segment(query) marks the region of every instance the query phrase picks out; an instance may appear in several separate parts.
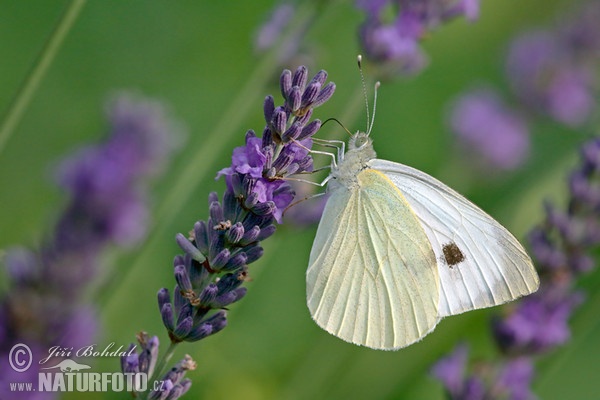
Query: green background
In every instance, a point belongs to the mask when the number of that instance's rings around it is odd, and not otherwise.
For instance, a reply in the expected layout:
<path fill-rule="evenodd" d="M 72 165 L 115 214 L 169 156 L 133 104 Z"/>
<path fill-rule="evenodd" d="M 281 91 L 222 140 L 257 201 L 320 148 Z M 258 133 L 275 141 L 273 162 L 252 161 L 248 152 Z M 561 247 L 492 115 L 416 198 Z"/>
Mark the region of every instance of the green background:
<path fill-rule="evenodd" d="M 173 240 L 176 233 L 189 231 L 196 220 L 207 218 L 207 193 L 223 190 L 223 181 L 214 181 L 215 172 L 229 164 L 232 149 L 242 143 L 246 129 L 263 130 L 262 101 L 268 93 L 279 99 L 278 77 L 282 67 L 295 69 L 296 60 L 278 64 L 274 55 L 257 55 L 251 40 L 273 6 L 273 1 L 136 1 L 96 0 L 87 3 L 10 140 L 0 155 L 0 249 L 16 244 L 35 245 L 50 228 L 66 199 L 51 182 L 51 166 L 80 145 L 99 141 L 107 131 L 103 104 L 116 90 L 129 89 L 164 100 L 188 129 L 187 141 L 162 179 L 153 186 L 153 221 L 148 240 L 128 254 L 109 254 L 105 276 L 117 275 L 120 279 L 98 298 L 103 328 L 97 343 L 129 344 L 140 329 L 159 336 L 165 351 L 167 339 L 156 305 L 156 291 L 162 287 L 173 288 L 172 257 L 180 251 Z M 247 298 L 231 307 L 228 329 L 201 342 L 180 344 L 173 361 L 189 353 L 199 365 L 186 375 L 194 381 L 191 392 L 184 398 L 243 399 L 443 399 L 442 386 L 428 375 L 431 364 L 462 340 L 470 342 L 474 358 L 494 357 L 495 351 L 489 332 L 489 318 L 502 309 L 481 310 L 446 319 L 423 341 L 398 352 L 379 352 L 347 344 L 322 331 L 312 321 L 305 304 L 305 271 L 316 226 L 302 227 L 285 224 L 264 245 L 266 255 L 252 266 Z M 573 2 L 541 0 L 483 0 L 480 20 L 472 25 L 460 20 L 434 31 L 424 43 L 431 65 L 417 77 L 384 83 L 380 90 L 373 137 L 379 157 L 411 165 L 436 176 L 472 199 L 521 238 L 541 217 L 544 198 L 563 204 L 567 172 L 576 162 L 576 151 L 587 135 L 542 120 L 533 125 L 531 159 L 517 172 L 498 176 L 479 174 L 457 154 L 445 122 L 448 102 L 466 88 L 486 81 L 511 98 L 503 73 L 503 56 L 511 37 L 532 27 L 553 22 Z M 314 114 L 319 118 L 338 117 L 350 130 L 363 129 L 366 120 L 355 58 L 358 53 L 357 28 L 363 17 L 349 1 L 322 2 L 301 47 L 307 52 L 311 75 L 323 68 L 337 85 L 336 95 Z M 580 280 L 589 297 L 572 319 L 573 337 L 568 345 L 538 360 L 534 390 L 542 399 L 595 398 L 600 391 L 597 363 L 600 358 L 599 277 L 595 272 Z M 67 1 L 11 1 L 0 1 L 0 111 L 6 109 L 66 5 Z M 94 360 L 93 371 L 118 371 L 118 360 Z M 126 394 L 74 394 L 66 398 L 131 398 Z M 344 137 L 340 128 L 332 123 L 321 130 L 320 137 Z M 297 17 L 311 14 L 314 4 L 304 1 Z M 368 63 L 364 74 L 371 78 Z"/>

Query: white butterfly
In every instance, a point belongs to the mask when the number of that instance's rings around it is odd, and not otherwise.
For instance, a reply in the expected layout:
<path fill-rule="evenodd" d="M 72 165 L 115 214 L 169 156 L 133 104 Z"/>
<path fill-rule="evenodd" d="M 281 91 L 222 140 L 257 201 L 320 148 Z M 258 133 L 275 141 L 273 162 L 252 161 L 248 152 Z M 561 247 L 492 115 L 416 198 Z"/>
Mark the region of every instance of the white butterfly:
<path fill-rule="evenodd" d="M 539 279 L 530 258 L 515 237 L 490 216 L 461 195 L 429 175 L 399 163 L 377 159 L 368 133 L 358 132 L 350 138 L 348 151 L 339 155 L 338 165 L 334 161 L 328 183 L 329 197 L 312 247 L 307 275 L 307 302 L 311 315 L 318 325 L 330 333 L 348 342 L 380 350 L 396 350 L 418 341 L 433 330 L 441 318 L 471 310 L 498 305 L 535 292 L 539 285 Z"/>

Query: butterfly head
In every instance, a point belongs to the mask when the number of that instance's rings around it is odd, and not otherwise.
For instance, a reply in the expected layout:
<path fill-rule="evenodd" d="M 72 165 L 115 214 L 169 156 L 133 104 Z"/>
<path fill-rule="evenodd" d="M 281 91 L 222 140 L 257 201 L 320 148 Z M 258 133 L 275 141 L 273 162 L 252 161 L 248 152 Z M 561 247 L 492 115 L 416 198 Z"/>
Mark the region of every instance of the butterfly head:
<path fill-rule="evenodd" d="M 357 185 L 357 175 L 363 170 L 368 167 L 368 162 L 377 157 L 373 148 L 372 141 L 367 133 L 360 131 L 351 136 L 348 145 L 348 150 L 341 159 L 338 166 L 332 169 L 332 181 L 329 183 L 336 185 L 336 181 L 343 186 L 350 187 Z"/>
<path fill-rule="evenodd" d="M 349 150 L 357 150 L 370 147 L 372 148 L 372 141 L 367 133 L 358 131 L 349 139 Z"/>

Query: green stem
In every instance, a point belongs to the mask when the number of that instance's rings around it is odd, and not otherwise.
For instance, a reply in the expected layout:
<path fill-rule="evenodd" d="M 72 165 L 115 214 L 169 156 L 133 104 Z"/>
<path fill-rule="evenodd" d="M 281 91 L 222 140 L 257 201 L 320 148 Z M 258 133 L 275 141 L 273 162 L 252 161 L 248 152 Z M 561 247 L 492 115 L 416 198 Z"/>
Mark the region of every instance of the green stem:
<path fill-rule="evenodd" d="M 170 342 L 170 345 L 165 353 L 156 365 L 156 366 L 151 376 L 148 381 L 149 386 L 150 388 L 154 387 L 154 382 L 158 379 L 163 375 L 163 371 L 165 367 L 172 357 L 174 353 L 176 347 L 178 343 Z M 149 388 L 146 398 L 150 394 L 152 390 Z"/>
<path fill-rule="evenodd" d="M 41 81 L 55 57 L 67 34 L 73 25 L 85 3 L 87 0 L 72 0 L 61 17 L 55 29 L 48 39 L 41 52 L 28 75 L 17 92 L 6 113 L 2 120 L 0 127 L 0 153 L 1 153 L 30 102 Z"/>

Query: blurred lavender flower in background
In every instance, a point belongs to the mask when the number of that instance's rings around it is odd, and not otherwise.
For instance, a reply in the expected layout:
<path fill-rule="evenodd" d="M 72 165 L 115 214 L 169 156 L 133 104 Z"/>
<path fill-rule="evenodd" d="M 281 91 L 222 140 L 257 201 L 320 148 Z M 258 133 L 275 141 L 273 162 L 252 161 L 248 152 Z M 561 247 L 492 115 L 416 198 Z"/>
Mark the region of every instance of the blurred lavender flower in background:
<path fill-rule="evenodd" d="M 575 289 L 575 280 L 581 275 L 594 269 L 593 251 L 600 243 L 600 138 L 593 138 L 583 145 L 581 152 L 581 165 L 571 173 L 569 180 L 569 199 L 564 211 L 549 203 L 545 204 L 545 220 L 531 231 L 528 237 L 533 257 L 541 279 L 540 289 L 535 293 L 508 306 L 504 315 L 493 318 L 492 331 L 502 357 L 496 362 L 477 363 L 470 374 L 466 374 L 467 364 L 465 347 L 460 347 L 433 367 L 432 373 L 443 383 L 451 399 L 490 399 L 495 398 L 528 399 L 535 398 L 530 388 L 534 375 L 533 363 L 536 358 L 565 344 L 570 338 L 569 319 L 585 297 L 581 291 Z M 521 35 L 512 44 L 508 55 L 507 70 L 513 90 L 526 107 L 569 127 L 579 127 L 590 121 L 593 113 L 597 112 L 598 78 L 597 74 L 600 58 L 600 2 L 591 0 L 554 29 L 538 30 Z M 464 129 L 472 116 L 462 114 L 457 106 L 452 121 L 455 130 Z M 486 131 L 492 131 L 496 120 L 488 117 L 489 125 Z M 485 154 L 485 147 L 481 146 L 478 154 Z M 490 144 L 496 143 L 489 134 Z M 485 114 L 479 109 L 478 116 Z"/>
<path fill-rule="evenodd" d="M 506 64 L 506 75 L 515 97 L 511 103 L 513 108 L 530 112 L 524 115 L 510 110 L 508 105 L 501 105 L 500 95 L 487 86 L 483 95 L 481 89 L 465 92 L 455 104 L 450 121 L 451 130 L 458 136 L 464 149 L 470 149 L 470 153 L 480 162 L 484 159 L 489 165 L 502 170 L 512 170 L 522 165 L 528 154 L 529 141 L 526 126 L 535 123 L 535 114 L 539 117 L 547 116 L 570 128 L 580 127 L 592 120 L 596 107 L 599 85 L 598 74 L 600 63 L 600 27 L 595 17 L 600 17 L 600 2 L 591 0 L 552 29 L 538 29 L 521 35 L 510 43 Z"/>
<path fill-rule="evenodd" d="M 510 47 L 507 63 L 507 73 L 514 92 L 532 109 L 546 114 L 561 123 L 571 127 L 579 127 L 590 120 L 592 113 L 596 111 L 595 106 L 599 86 L 598 73 L 600 58 L 600 26 L 598 22 L 600 15 L 600 1 L 588 1 L 565 18 L 552 29 L 541 29 L 524 34 L 516 39 Z"/>
<path fill-rule="evenodd" d="M 589 69 L 590 65 L 585 64 L 574 58 L 571 50 L 568 46 L 569 42 L 560 37 L 560 33 L 556 31 L 546 31 L 540 30 L 522 35 L 511 44 L 507 60 L 507 72 L 513 91 L 524 103 L 534 110 L 545 113 L 561 123 L 574 127 L 580 126 L 587 121 L 594 106 L 594 99 L 592 90 L 595 85 L 595 79 L 593 70 Z"/>
<path fill-rule="evenodd" d="M 464 16 L 470 21 L 477 20 L 479 13 L 479 0 L 456 0 L 452 1 L 442 0 L 356 0 L 356 6 L 366 13 L 366 19 L 360 29 L 359 38 L 366 57 L 380 66 L 383 74 L 389 77 L 396 75 L 409 75 L 417 73 L 427 65 L 427 59 L 419 44 L 426 34 L 439 26 L 457 17 Z"/>
<path fill-rule="evenodd" d="M 518 113 L 508 108 L 492 90 L 479 88 L 468 92 L 457 99 L 452 106 L 450 125 L 460 144 L 467 153 L 477 156 L 477 162 L 488 169 L 510 170 L 519 167 L 525 160 L 529 151 L 529 134 L 526 122 Z"/>
<path fill-rule="evenodd" d="M 111 124 L 110 134 L 105 143 L 86 147 L 64 161 L 60 167 L 57 179 L 59 184 L 69 195 L 69 203 L 59 217 L 52 234 L 45 238 L 37 250 L 21 248 L 8 249 L 5 261 L 8 279 L 8 289 L 0 301 L 0 369 L 2 373 L 0 389 L 8 389 L 6 382 L 28 381 L 22 374 L 16 374 L 8 364 L 8 354 L 13 344 L 24 343 L 32 348 L 36 367 L 40 366 L 37 362 L 54 345 L 77 348 L 92 344 L 98 330 L 94 307 L 83 302 L 102 266 L 102 256 L 110 246 L 130 247 L 145 237 L 148 220 L 148 192 L 149 180 L 161 172 L 173 150 L 174 134 L 179 130 L 168 118 L 159 102 L 123 95 L 112 101 L 107 116 Z M 30 382 L 37 381 L 37 368 L 31 368 L 28 372 Z M 42 398 L 53 397 L 52 393 L 37 393 Z M 9 398 L 1 392 L 0 398 Z"/>
<path fill-rule="evenodd" d="M 261 55 L 263 55 L 272 49 L 277 48 L 276 54 L 277 64 L 281 66 L 288 65 L 310 65 L 314 64 L 314 49 L 307 39 L 306 35 L 315 20 L 314 16 L 304 19 L 299 23 L 293 19 L 298 13 L 299 4 L 295 4 L 288 1 L 284 1 L 275 5 L 258 29 L 255 34 L 253 43 L 255 52 Z"/>
<path fill-rule="evenodd" d="M 432 375 L 442 382 L 450 399 L 457 400 L 475 400 L 498 399 L 525 400 L 536 398 L 530 388 L 534 370 L 531 359 L 524 357 L 519 357 L 508 361 L 500 365 L 490 368 L 483 365 L 476 365 L 476 369 L 481 372 L 467 376 L 467 365 L 469 351 L 467 345 L 461 344 L 450 354 L 438 361 L 432 369 Z"/>
<path fill-rule="evenodd" d="M 505 315 L 494 319 L 492 327 L 496 342 L 503 355 L 502 360 L 495 365 L 491 362 L 484 368 L 480 366 L 467 379 L 461 372 L 462 382 L 458 384 L 457 373 L 466 369 L 465 349 L 459 348 L 451 355 L 439 361 L 433 369 L 433 373 L 445 386 L 451 398 L 456 399 L 500 398 L 523 399 L 534 398 L 530 390 L 530 383 L 534 375 L 533 362 L 535 358 L 566 343 L 570 339 L 569 319 L 584 297 L 582 292 L 574 289 L 575 280 L 582 274 L 591 271 L 595 266 L 590 254 L 600 243 L 600 138 L 593 138 L 583 146 L 581 153 L 581 165 L 571 173 L 569 180 L 570 187 L 568 204 L 564 212 L 547 203 L 545 221 L 530 232 L 529 241 L 541 280 L 540 288 L 537 292 L 510 305 Z M 466 387 L 470 385 L 470 381 L 487 382 L 482 396 L 467 395 Z"/>
<path fill-rule="evenodd" d="M 311 226 L 318 223 L 320 221 L 324 208 L 329 196 L 326 192 L 322 193 L 316 194 L 314 185 L 303 182 L 291 182 L 292 187 L 296 195 L 295 198 L 297 200 L 295 204 L 287 209 L 285 213 L 285 218 L 286 224 L 292 224 L 296 228 L 301 228 Z"/>
<path fill-rule="evenodd" d="M 263 52 L 273 47 L 283 31 L 291 21 L 295 10 L 293 5 L 289 3 L 279 3 L 271 12 L 271 14 L 264 24 L 260 26 L 255 38 L 254 44 L 256 51 Z"/>

